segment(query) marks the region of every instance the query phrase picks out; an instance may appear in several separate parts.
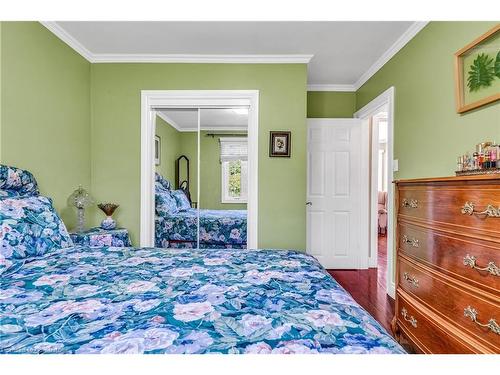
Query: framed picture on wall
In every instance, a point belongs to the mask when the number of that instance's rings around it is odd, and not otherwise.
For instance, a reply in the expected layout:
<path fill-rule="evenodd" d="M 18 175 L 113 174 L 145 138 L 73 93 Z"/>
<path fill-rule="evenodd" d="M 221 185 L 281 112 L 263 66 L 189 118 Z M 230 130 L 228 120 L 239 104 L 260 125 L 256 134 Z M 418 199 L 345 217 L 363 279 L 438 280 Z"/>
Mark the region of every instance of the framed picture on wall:
<path fill-rule="evenodd" d="M 154 145 L 155 155 L 154 153 L 155 160 L 155 164 L 156 166 L 160 165 L 161 161 L 161 139 L 160 137 L 156 135 L 155 138 Z"/>
<path fill-rule="evenodd" d="M 291 131 L 270 131 L 270 142 L 269 157 L 290 157 L 291 153 Z"/>
<path fill-rule="evenodd" d="M 463 113 L 496 101 L 500 99 L 500 23 L 493 28 L 455 53 L 455 79 L 456 83 L 455 92 L 458 113 Z"/>

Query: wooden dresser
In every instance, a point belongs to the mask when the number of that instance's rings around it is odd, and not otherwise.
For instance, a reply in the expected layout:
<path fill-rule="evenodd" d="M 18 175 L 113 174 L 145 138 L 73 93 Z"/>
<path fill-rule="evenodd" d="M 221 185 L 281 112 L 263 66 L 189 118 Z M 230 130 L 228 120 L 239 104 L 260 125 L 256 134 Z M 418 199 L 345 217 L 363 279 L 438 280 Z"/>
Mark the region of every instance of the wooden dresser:
<path fill-rule="evenodd" d="M 403 345 L 407 344 L 417 353 L 500 353 L 500 176 L 476 176 L 402 180 L 396 182 L 397 229 L 396 233 L 397 253 L 396 276 L 396 314 L 393 321 L 394 334 Z"/>

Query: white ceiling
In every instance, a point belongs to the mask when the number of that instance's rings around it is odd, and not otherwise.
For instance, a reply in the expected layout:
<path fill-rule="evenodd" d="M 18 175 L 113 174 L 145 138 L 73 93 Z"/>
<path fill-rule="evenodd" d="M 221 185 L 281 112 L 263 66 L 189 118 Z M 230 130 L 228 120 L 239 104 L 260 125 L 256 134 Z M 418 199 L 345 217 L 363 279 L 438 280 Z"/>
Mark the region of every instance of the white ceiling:
<path fill-rule="evenodd" d="M 370 22 L 364 21 L 342 22 L 338 21 L 322 22 L 177 22 L 170 21 L 156 22 L 129 22 L 94 21 L 90 22 L 43 22 L 44 25 L 82 54 L 93 62 L 172 61 L 204 56 L 207 61 L 217 62 L 217 56 L 228 59 L 237 55 L 243 60 L 266 62 L 274 58 L 275 62 L 306 62 L 312 57 L 308 66 L 308 85 L 336 85 L 348 91 L 353 91 L 363 83 L 367 74 L 371 75 L 411 39 L 426 23 L 419 22 L 397 21 Z"/>
<path fill-rule="evenodd" d="M 248 111 L 243 109 L 201 109 L 200 122 L 202 130 L 221 131 L 234 131 L 247 130 L 248 124 Z M 190 131 L 196 131 L 198 124 L 198 109 L 166 109 L 156 112 L 160 117 L 178 130 L 183 132 Z"/>

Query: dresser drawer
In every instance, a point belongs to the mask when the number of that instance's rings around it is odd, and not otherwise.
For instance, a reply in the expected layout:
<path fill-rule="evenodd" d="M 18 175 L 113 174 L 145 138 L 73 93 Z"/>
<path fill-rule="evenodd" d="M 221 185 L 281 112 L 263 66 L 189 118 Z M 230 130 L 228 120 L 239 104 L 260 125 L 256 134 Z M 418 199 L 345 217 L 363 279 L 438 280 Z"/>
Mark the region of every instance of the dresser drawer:
<path fill-rule="evenodd" d="M 500 306 L 498 298 L 490 294 L 462 286 L 432 270 L 420 267 L 402 256 L 398 256 L 398 284 L 400 288 L 409 294 L 416 297 L 431 309 L 435 311 L 462 331 L 496 352 L 500 352 L 500 314 Z M 488 324 L 490 318 L 494 320 L 490 329 L 479 324 Z M 475 321 L 473 321 L 474 310 L 476 312 Z M 499 330 L 496 334 L 495 330 Z"/>
<path fill-rule="evenodd" d="M 433 230 L 408 223 L 400 222 L 399 231 L 399 249 L 403 253 L 457 278 L 464 282 L 468 282 L 494 294 L 500 295 L 500 243 L 478 240 Z"/>
<path fill-rule="evenodd" d="M 397 320 L 397 324 L 407 338 L 415 344 L 419 350 L 425 353 L 445 354 L 466 353 L 473 353 L 475 352 L 451 335 L 438 323 L 432 320 L 429 314 L 422 309 L 411 303 L 408 299 L 404 298 L 403 294 L 398 290 L 397 295 L 397 303 L 396 308 Z"/>
<path fill-rule="evenodd" d="M 444 186 L 439 188 L 432 186 L 399 186 L 399 204 L 398 211 L 400 216 L 421 221 L 439 223 L 452 226 L 459 230 L 477 232 L 481 232 L 494 237 L 500 237 L 500 185 L 467 185 L 462 187 L 458 186 Z"/>

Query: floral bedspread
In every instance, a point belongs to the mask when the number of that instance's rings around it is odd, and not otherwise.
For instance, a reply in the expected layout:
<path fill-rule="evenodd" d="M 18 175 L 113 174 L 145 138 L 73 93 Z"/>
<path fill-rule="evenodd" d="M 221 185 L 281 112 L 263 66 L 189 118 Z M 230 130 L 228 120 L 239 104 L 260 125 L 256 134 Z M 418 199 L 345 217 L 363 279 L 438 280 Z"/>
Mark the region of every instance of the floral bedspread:
<path fill-rule="evenodd" d="M 75 245 L 81 246 L 100 247 L 104 246 L 125 247 L 130 247 L 131 243 L 128 230 L 121 228 L 106 230 L 99 227 L 93 227 L 81 233 L 73 232 L 75 233 L 70 233 L 70 237 Z"/>
<path fill-rule="evenodd" d="M 295 353 L 403 353 L 402 349 L 370 315 L 366 313 L 312 257 L 298 252 L 279 250 L 246 251 L 218 250 L 196 250 L 73 247 L 37 258 L 18 260 L 0 279 L 0 353 Z"/>
<path fill-rule="evenodd" d="M 220 247 L 239 248 L 246 248 L 247 236 L 247 210 L 214 210 L 200 209 L 200 248 Z M 175 247 L 175 241 L 184 241 L 180 243 L 180 247 L 190 247 L 190 241 L 196 248 L 197 236 L 197 209 L 189 209 L 174 214 L 157 216 L 155 226 L 155 245 L 158 247 Z"/>

